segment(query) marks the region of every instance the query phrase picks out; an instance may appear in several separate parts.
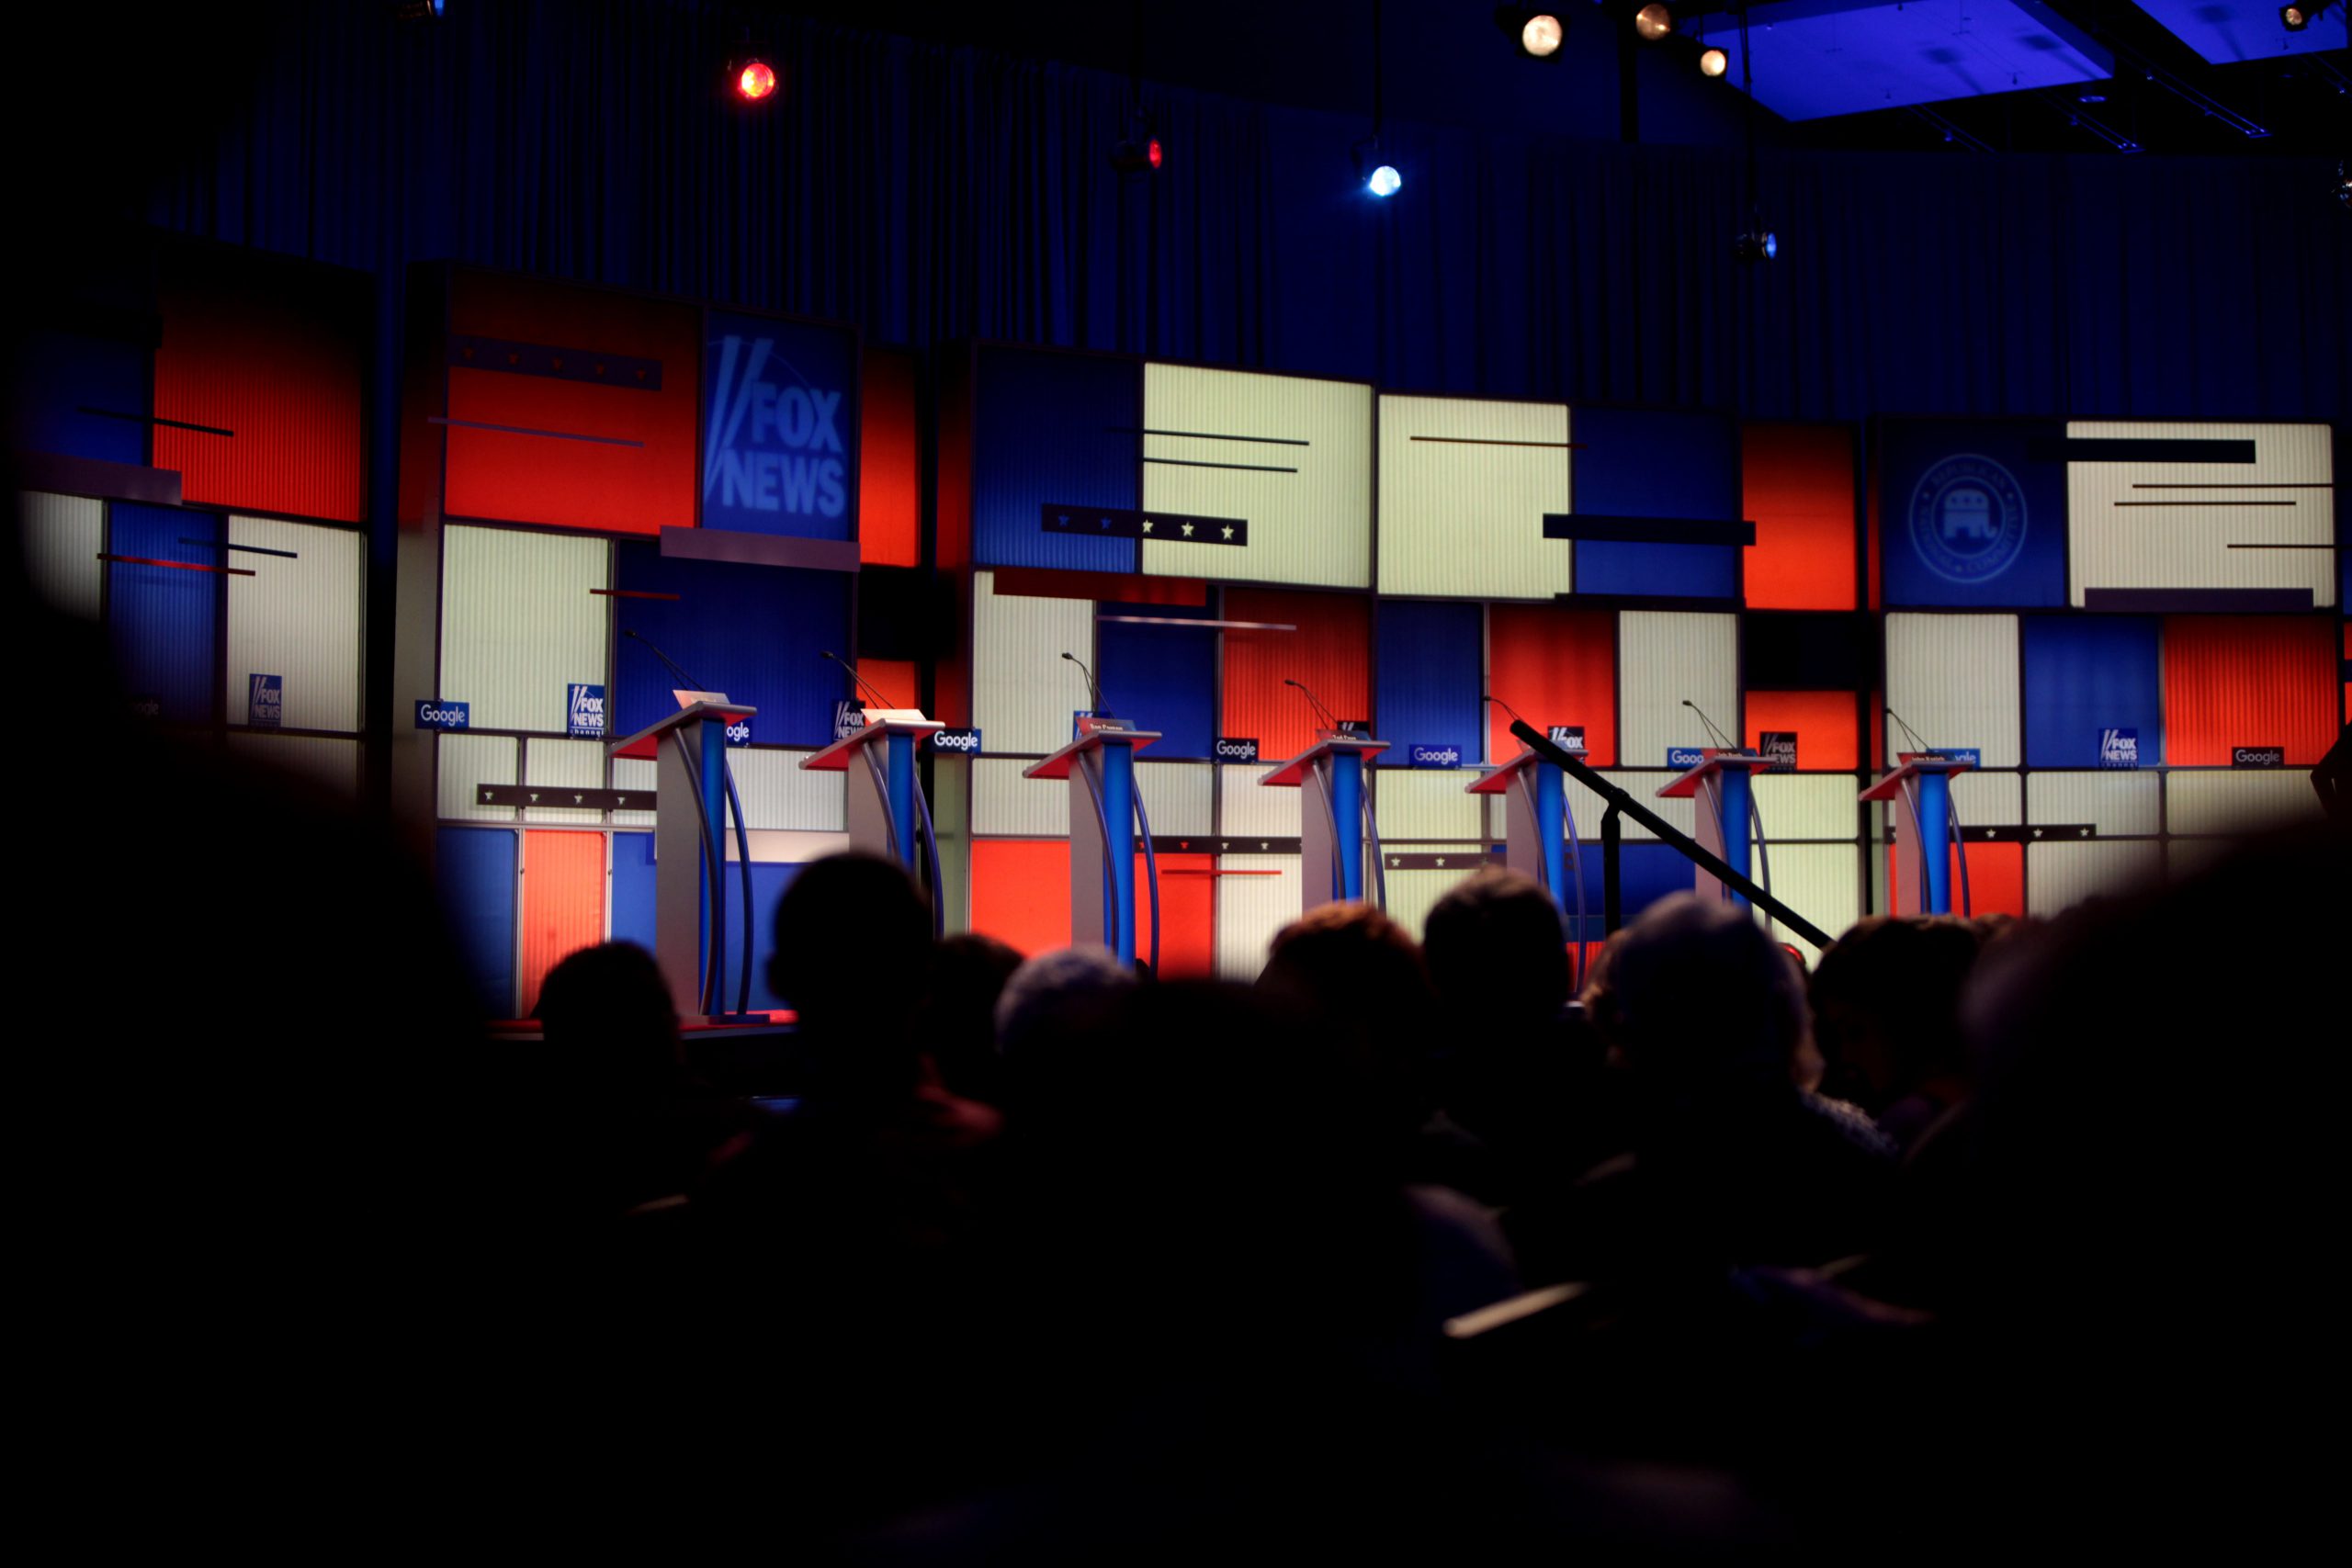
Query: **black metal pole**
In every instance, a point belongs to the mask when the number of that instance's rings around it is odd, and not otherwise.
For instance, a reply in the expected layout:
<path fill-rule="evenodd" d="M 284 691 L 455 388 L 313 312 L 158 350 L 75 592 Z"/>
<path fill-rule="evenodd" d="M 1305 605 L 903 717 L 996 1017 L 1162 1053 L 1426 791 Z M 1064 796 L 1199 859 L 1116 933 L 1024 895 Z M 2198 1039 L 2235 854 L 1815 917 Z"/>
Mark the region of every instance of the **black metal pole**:
<path fill-rule="evenodd" d="M 1614 932 L 1622 926 L 1621 841 L 1622 827 L 1618 804 L 1611 802 L 1604 813 L 1600 826 L 1603 853 L 1604 896 L 1604 935 Z"/>

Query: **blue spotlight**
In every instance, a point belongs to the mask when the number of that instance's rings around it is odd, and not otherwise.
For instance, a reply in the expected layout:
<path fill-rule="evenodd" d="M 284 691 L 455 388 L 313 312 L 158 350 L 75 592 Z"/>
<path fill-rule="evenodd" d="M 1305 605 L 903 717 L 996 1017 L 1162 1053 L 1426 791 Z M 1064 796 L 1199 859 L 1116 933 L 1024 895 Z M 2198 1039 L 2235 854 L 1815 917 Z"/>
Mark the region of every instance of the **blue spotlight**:
<path fill-rule="evenodd" d="M 1395 195 L 1401 187 L 1402 180 L 1398 171 L 1392 165 L 1382 164 L 1372 170 L 1365 181 L 1365 188 L 1375 197 L 1385 198 Z"/>

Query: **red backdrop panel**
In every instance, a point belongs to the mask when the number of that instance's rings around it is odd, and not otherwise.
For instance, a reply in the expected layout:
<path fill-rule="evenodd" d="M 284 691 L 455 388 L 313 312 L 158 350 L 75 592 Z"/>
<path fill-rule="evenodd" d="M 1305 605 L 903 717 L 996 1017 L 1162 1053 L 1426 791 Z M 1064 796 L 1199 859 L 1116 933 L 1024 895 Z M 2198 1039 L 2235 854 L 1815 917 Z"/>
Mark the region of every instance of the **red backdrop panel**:
<path fill-rule="evenodd" d="M 1066 840 L 978 840 L 971 845 L 971 923 L 973 931 L 998 938 L 1027 955 L 1068 946 L 1070 931 L 1069 846 Z"/>
<path fill-rule="evenodd" d="M 1164 978 L 1207 978 L 1216 976 L 1214 918 L 1216 858 L 1208 854 L 1159 854 L 1161 939 L 1159 974 Z M 1136 949 L 1139 958 L 1147 953 L 1150 930 L 1146 863 L 1139 855 L 1136 863 Z"/>
<path fill-rule="evenodd" d="M 522 953 L 518 997 L 536 1017 L 538 996 L 547 974 L 569 953 L 602 942 L 605 932 L 605 839 L 602 833 L 551 830 L 524 831 L 521 904 Z"/>
<path fill-rule="evenodd" d="M 1749 692 L 1745 699 L 1747 745 L 1758 748 L 1764 730 L 1797 733 L 1797 767 L 1802 771 L 1852 771 L 1859 765 L 1855 694 L 1849 692 Z"/>
<path fill-rule="evenodd" d="M 366 292 L 338 276 L 307 277 L 277 268 L 232 270 L 210 259 L 175 260 L 158 293 L 163 332 L 154 356 L 153 412 L 159 417 L 234 432 L 226 436 L 156 425 L 153 465 L 180 472 L 187 502 L 347 522 L 362 521 L 366 506 L 365 376 Z"/>
<path fill-rule="evenodd" d="M 477 429 L 453 423 L 448 431 L 445 509 L 455 515 L 647 535 L 695 523 L 699 361 L 697 311 L 687 305 L 520 278 L 463 272 L 452 284 L 451 332 L 570 351 L 661 362 L 660 390 L 450 365 L 448 418 L 507 430 Z M 562 438 L 571 434 L 605 437 L 600 441 Z M 563 435 L 512 434 L 516 429 Z"/>
<path fill-rule="evenodd" d="M 2007 842 L 1976 842 L 1967 846 L 1967 869 L 1970 881 L 1967 908 L 1972 914 L 2006 913 L 2021 917 L 2026 913 L 2024 892 L 2024 845 Z M 1917 914 L 1917 899 L 1913 890 L 1901 885 L 1893 847 L 1887 850 L 1887 881 L 1894 914 Z M 1951 873 L 1951 897 L 1954 915 L 1962 912 L 1960 857 L 1958 847 L 1953 848 Z"/>
<path fill-rule="evenodd" d="M 1534 726 L 1581 724 L 1585 728 L 1586 758 L 1596 766 L 1611 766 L 1616 763 L 1616 719 L 1615 617 L 1609 612 L 1566 610 L 1553 606 L 1497 604 L 1491 607 L 1488 626 L 1488 691 L 1521 710 Z M 1509 732 L 1510 716 L 1497 705 L 1489 710 L 1488 759 L 1498 761 L 1515 755 L 1521 746 Z"/>
<path fill-rule="evenodd" d="M 904 349 L 868 347 L 864 355 L 861 368 L 860 456 L 858 534 L 862 561 L 868 564 L 908 567 L 921 565 L 917 358 Z"/>
<path fill-rule="evenodd" d="M 1757 543 L 1746 551 L 1746 591 L 1748 606 L 1762 609 L 1848 610 L 1855 608 L 1854 435 L 1846 426 L 1758 423 L 1743 427 L 1742 464 L 1744 516 L 1757 524 Z"/>
<path fill-rule="evenodd" d="M 2335 737 L 2339 669 L 2336 628 L 2333 623 L 2309 616 L 2167 616 L 2164 626 L 2163 671 L 2166 761 L 2177 765 L 2227 765 L 2233 746 L 2283 744 L 2289 766 L 2315 764 Z"/>
<path fill-rule="evenodd" d="M 920 706 L 921 691 L 918 664 L 910 660 L 878 660 L 862 657 L 856 660 L 857 673 L 894 705 L 908 707 Z"/>
<path fill-rule="evenodd" d="M 1225 635 L 1221 734 L 1259 739 L 1261 758 L 1280 761 L 1312 746 L 1317 721 L 1310 705 L 1297 691 L 1282 683 L 1286 677 L 1303 682 L 1341 720 L 1370 717 L 1370 601 L 1362 598 L 1268 590 L 1233 589 L 1226 592 L 1225 615 L 1229 620 L 1296 626 L 1296 631 L 1227 631 Z"/>

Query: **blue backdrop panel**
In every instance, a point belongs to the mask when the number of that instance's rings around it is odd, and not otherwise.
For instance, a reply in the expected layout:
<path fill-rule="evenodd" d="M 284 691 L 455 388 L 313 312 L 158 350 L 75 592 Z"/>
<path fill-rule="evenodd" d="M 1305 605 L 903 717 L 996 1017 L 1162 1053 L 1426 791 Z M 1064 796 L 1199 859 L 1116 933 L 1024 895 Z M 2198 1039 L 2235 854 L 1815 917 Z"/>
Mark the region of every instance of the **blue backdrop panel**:
<path fill-rule="evenodd" d="M 1104 701 L 1114 713 L 1163 734 L 1144 754 L 1153 760 L 1209 757 L 1216 722 L 1216 632 L 1207 628 L 1131 625 L 1107 619 L 1097 623 L 1098 673 Z M 1187 619 L 1212 618 L 1208 607 L 1103 603 L 1099 614 Z"/>
<path fill-rule="evenodd" d="M 2163 761 L 2163 712 L 2160 622 L 2153 617 L 2079 617 L 2028 616 L 2021 621 L 2027 766 L 2041 768 L 2095 768 L 2100 765 L 2098 740 L 2102 728 L 2136 728 L 2143 766 Z"/>
<path fill-rule="evenodd" d="M 751 1010 L 775 1010 L 792 1005 L 771 989 L 767 978 L 768 961 L 775 947 L 775 923 L 779 900 L 802 868 L 799 863 L 759 863 L 752 865 L 753 964 L 750 1001 Z M 738 953 L 729 956 L 728 1005 L 731 1007 L 735 991 Z M 740 887 L 734 883 L 735 869 L 729 868 L 729 894 L 737 902 L 730 904 L 730 919 L 740 910 Z"/>
<path fill-rule="evenodd" d="M 436 830 L 435 877 L 445 917 L 486 1012 L 494 1019 L 516 1016 L 517 834 L 506 829 L 444 828 Z M 648 924 L 651 914 L 649 877 Z"/>
<path fill-rule="evenodd" d="M 650 952 L 654 951 L 657 931 L 654 835 L 650 832 L 615 832 L 611 839 L 610 932 L 612 941 L 635 942 Z"/>
<path fill-rule="evenodd" d="M 109 338 L 35 331 L 27 334 L 17 355 L 8 440 L 13 450 L 55 454 L 137 465 L 146 464 L 148 427 L 143 422 L 150 410 L 151 350 L 144 344 Z M 85 410 L 102 410 L 130 417 L 116 418 Z"/>
<path fill-rule="evenodd" d="M 842 541 L 854 536 L 858 439 L 857 339 L 844 327 L 713 311 L 708 315 L 703 363 L 702 526 Z"/>
<path fill-rule="evenodd" d="M 1696 877 L 1691 863 L 1667 844 L 1628 841 L 1621 846 L 1622 915 L 1628 924 L 1651 904 L 1674 893 L 1691 891 Z M 1587 831 L 1583 843 L 1582 878 L 1587 910 L 1582 940 L 1592 943 L 1605 941 L 1603 858 L 1597 832 Z M 1565 926 L 1575 928 L 1576 919 L 1573 890 L 1563 899 Z"/>
<path fill-rule="evenodd" d="M 973 420 L 973 549 L 978 564 L 1118 571 L 1136 570 L 1138 546 L 1132 540 L 1047 534 L 1041 529 L 1041 509 L 1047 504 L 1134 509 L 1139 506 L 1143 370 L 1137 361 L 991 347 L 980 349 Z"/>
<path fill-rule="evenodd" d="M 1571 439 L 1584 449 L 1573 453 L 1574 510 L 1600 516 L 1657 517 L 1732 522 L 1740 520 L 1742 498 L 1737 424 L 1718 413 L 1575 407 L 1571 415 Z M 1736 547 L 1580 541 L 1576 546 L 1575 587 L 1578 593 L 1645 594 L 1733 599 L 1739 593 L 1740 554 Z"/>
<path fill-rule="evenodd" d="M 2064 436 L 2059 422 L 1887 422 L 1881 425 L 1881 525 L 1884 601 L 1890 606 L 2028 607 L 2064 605 L 2066 599 L 2066 466 L 2028 459 L 2030 442 Z"/>
<path fill-rule="evenodd" d="M 1379 602 L 1376 612 L 1374 725 L 1376 734 L 1396 748 L 1385 761 L 1404 763 L 1412 745 L 1458 747 L 1465 762 L 1483 755 L 1482 684 L 1484 663 L 1483 607 L 1478 604 L 1396 600 Z"/>
<path fill-rule="evenodd" d="M 219 685 L 216 646 L 224 577 L 216 572 L 109 562 L 107 621 L 125 690 L 136 701 L 153 698 L 159 705 L 159 717 L 173 723 L 209 723 L 215 716 Z M 220 518 L 214 513 L 118 502 L 109 507 L 108 550 L 114 554 L 218 567 L 223 563 Z M 243 723 L 243 713 L 229 716 Z"/>
<path fill-rule="evenodd" d="M 752 743 L 818 747 L 831 739 L 831 704 L 845 693 L 846 675 L 820 655 L 824 649 L 849 658 L 850 604 L 855 578 L 842 573 L 664 558 L 655 543 L 630 541 L 616 545 L 616 581 L 623 590 L 677 593 L 677 601 L 616 599 L 615 736 L 630 734 L 677 708 L 672 692 L 683 683 L 644 645 L 617 633 L 632 629 L 665 651 L 698 681 L 761 710 L 752 722 Z"/>

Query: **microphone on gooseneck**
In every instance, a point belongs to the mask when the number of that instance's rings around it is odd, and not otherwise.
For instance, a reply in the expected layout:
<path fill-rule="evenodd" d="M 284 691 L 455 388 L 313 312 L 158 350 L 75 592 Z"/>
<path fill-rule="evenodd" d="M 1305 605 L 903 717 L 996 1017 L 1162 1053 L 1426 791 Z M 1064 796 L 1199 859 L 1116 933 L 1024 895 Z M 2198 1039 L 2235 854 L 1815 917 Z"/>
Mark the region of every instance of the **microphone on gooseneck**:
<path fill-rule="evenodd" d="M 1903 730 L 1917 750 L 1923 751 L 1932 750 L 1917 731 L 1894 710 L 1890 706 L 1883 708 L 1887 717 Z"/>
<path fill-rule="evenodd" d="M 1077 666 L 1087 682 L 1093 712 L 1099 716 L 1108 716 L 1102 699 L 1099 684 L 1088 665 L 1070 652 L 1065 650 L 1059 656 Z"/>
<path fill-rule="evenodd" d="M 1482 702 L 1502 706 L 1512 718 L 1521 723 L 1527 723 L 1523 716 L 1510 705 L 1495 695 L 1487 694 L 1482 695 Z"/>
<path fill-rule="evenodd" d="M 893 705 L 874 685 L 860 675 L 854 667 L 831 650 L 820 650 L 820 657 L 835 663 L 844 669 L 860 689 L 876 699 L 876 705 L 886 710 Z"/>
<path fill-rule="evenodd" d="M 1284 677 L 1283 683 L 1299 690 L 1310 704 L 1328 729 L 1336 734 L 1341 728 L 1332 712 L 1299 680 Z"/>
<path fill-rule="evenodd" d="M 1681 700 L 1681 705 L 1691 709 L 1717 743 L 1724 749 L 1736 751 L 1741 750 L 1708 716 L 1696 704 L 1686 698 Z"/>
<path fill-rule="evenodd" d="M 624 628 L 623 635 L 642 644 L 690 690 L 702 691 L 710 689 L 704 686 L 656 645 L 633 629 Z"/>

